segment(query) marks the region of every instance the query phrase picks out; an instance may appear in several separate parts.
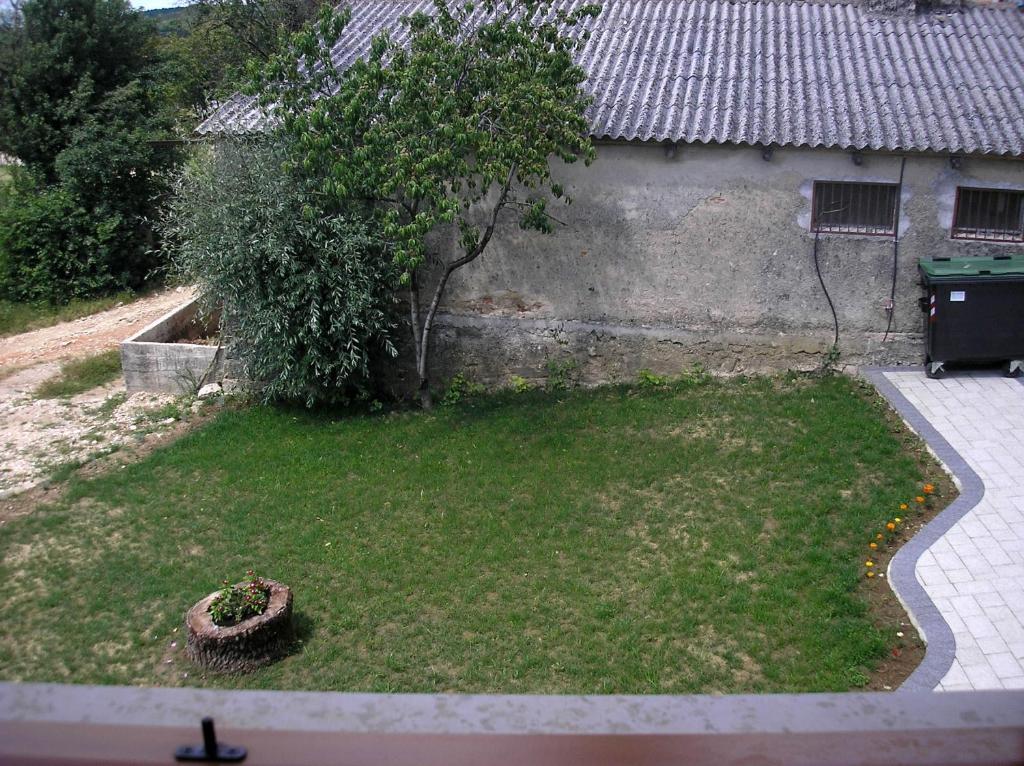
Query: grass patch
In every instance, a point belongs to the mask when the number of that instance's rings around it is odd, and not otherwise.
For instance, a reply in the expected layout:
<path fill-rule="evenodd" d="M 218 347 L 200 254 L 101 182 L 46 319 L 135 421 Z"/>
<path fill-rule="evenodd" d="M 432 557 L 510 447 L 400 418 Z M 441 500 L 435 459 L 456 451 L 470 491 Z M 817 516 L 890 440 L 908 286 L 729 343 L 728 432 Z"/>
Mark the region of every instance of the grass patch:
<path fill-rule="evenodd" d="M 887 647 L 866 609 L 861 573 L 865 540 L 936 467 L 904 447 L 905 432 L 888 417 L 879 399 L 851 379 L 832 378 L 707 380 L 658 387 L 494 396 L 436 412 L 334 417 L 265 407 L 225 412 L 211 424 L 141 462 L 89 480 L 74 479 L 60 502 L 0 526 L 0 669 L 10 680 L 394 692 L 651 693 L 840 691 L 859 686 Z M 237 581 L 248 568 L 293 586 L 303 647 L 276 665 L 244 677 L 203 676 L 181 656 L 183 613 L 227 577 Z"/>
<path fill-rule="evenodd" d="M 96 355 L 63 363 L 60 373 L 40 384 L 35 393 L 36 398 L 48 398 L 70 397 L 106 384 L 115 379 L 121 374 L 121 362 L 119 349 L 114 349 Z"/>
<path fill-rule="evenodd" d="M 113 308 L 119 304 L 134 300 L 133 293 L 125 292 L 105 297 L 89 299 L 75 299 L 64 305 L 57 306 L 45 304 L 20 303 L 0 299 L 0 337 L 18 334 L 72 320 Z"/>

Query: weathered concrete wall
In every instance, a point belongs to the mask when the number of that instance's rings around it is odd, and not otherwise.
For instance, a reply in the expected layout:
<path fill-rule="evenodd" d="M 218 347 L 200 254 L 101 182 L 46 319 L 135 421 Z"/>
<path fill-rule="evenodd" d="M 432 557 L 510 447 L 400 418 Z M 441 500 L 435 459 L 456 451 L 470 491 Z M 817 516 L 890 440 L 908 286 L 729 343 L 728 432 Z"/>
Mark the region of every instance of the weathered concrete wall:
<path fill-rule="evenodd" d="M 198 300 L 192 300 L 161 317 L 121 344 L 122 369 L 128 392 L 145 391 L 169 393 L 194 393 L 202 383 L 221 379 L 224 375 L 223 354 L 218 355 L 218 346 L 174 342 L 181 338 L 195 339 L 208 329 L 196 321 L 199 309 Z M 210 321 L 216 323 L 216 316 Z"/>
<path fill-rule="evenodd" d="M 499 384 L 513 374 L 543 377 L 545 360 L 575 358 L 589 382 L 630 377 L 643 367 L 671 374 L 699 360 L 711 369 L 731 372 L 816 367 L 832 340 L 832 317 L 815 273 L 809 224 L 813 180 L 899 181 L 901 158 L 867 153 L 858 167 L 844 151 L 778 148 L 768 162 L 757 147 L 681 145 L 672 159 L 661 145 L 611 144 L 598 147 L 598 159 L 591 167 L 563 166 L 555 171 L 575 202 L 551 210 L 565 225 L 550 236 L 520 230 L 513 221 L 502 224 L 488 252 L 452 277 L 438 329 L 432 379 L 440 381 L 465 369 L 482 381 Z M 1024 188 L 1024 162 L 965 158 L 959 171 L 951 168 L 948 158 L 910 156 L 904 171 L 896 297 L 892 331 L 883 343 L 893 266 L 892 238 L 830 234 L 819 237 L 819 264 L 839 315 L 841 347 L 845 363 L 921 362 L 922 354 L 917 260 L 934 255 L 977 255 L 1021 250 L 1021 245 L 953 241 L 949 234 L 956 185 Z M 439 253 L 451 243 L 440 241 Z"/>

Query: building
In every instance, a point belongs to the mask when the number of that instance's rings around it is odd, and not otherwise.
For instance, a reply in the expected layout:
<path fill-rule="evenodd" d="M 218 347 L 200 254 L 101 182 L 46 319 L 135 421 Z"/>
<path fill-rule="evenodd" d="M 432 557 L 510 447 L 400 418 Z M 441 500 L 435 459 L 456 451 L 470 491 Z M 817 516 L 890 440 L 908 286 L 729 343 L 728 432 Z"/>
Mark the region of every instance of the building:
<path fill-rule="evenodd" d="M 554 169 L 575 203 L 558 214 L 567 224 L 550 237 L 506 225 L 480 259 L 455 273 L 436 331 L 438 375 L 464 369 L 484 381 L 499 382 L 512 374 L 539 376 L 548 360 L 576 359 L 588 381 L 633 377 L 639 368 L 674 373 L 696 361 L 722 372 L 815 367 L 832 345 L 837 325 L 843 360 L 854 363 L 918 363 L 923 359 L 917 259 L 934 256 L 990 255 L 1024 250 L 1024 12 L 1008 5 L 927 6 L 901 3 L 883 9 L 860 3 L 754 2 L 719 0 L 606 0 L 581 57 L 594 102 L 589 112 L 599 157 L 591 167 L 564 166 Z M 430 1 L 358 0 L 335 61 L 343 68 L 365 51 L 373 34 L 417 9 L 430 10 Z M 261 115 L 251 101 L 236 97 L 199 128 L 201 133 L 258 128 Z"/>

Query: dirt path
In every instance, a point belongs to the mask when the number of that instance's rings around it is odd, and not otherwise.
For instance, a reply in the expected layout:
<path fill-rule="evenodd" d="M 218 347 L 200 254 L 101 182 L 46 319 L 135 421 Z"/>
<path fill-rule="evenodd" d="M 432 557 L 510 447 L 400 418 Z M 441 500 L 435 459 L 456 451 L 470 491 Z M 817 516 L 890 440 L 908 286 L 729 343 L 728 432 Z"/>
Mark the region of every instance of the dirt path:
<path fill-rule="evenodd" d="M 92 355 L 116 347 L 120 342 L 191 297 L 192 292 L 184 287 L 161 292 L 103 312 L 33 331 L 0 339 L 0 370 L 10 369 Z"/>
<path fill-rule="evenodd" d="M 169 290 L 95 315 L 0 340 L 0 499 L 29 489 L 50 477 L 61 465 L 85 463 L 129 445 L 136 445 L 173 427 L 183 414 L 179 400 L 169 395 L 139 393 L 127 397 L 121 380 L 67 399 L 35 399 L 34 392 L 40 383 L 60 371 L 61 361 L 93 355 L 117 347 L 118 343 L 192 296 L 189 290 Z"/>

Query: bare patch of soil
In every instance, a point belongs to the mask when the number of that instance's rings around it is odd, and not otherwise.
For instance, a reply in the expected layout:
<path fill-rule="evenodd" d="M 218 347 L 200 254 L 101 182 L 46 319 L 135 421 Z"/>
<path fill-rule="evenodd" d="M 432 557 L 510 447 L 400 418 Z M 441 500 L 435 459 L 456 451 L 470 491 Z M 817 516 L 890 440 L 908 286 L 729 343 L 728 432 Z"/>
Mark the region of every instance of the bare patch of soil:
<path fill-rule="evenodd" d="M 923 505 L 916 504 L 913 497 L 906 498 L 908 510 L 891 509 L 890 518 L 900 517 L 903 521 L 894 540 L 876 553 L 869 548 L 870 536 L 866 536 L 864 544 L 864 559 L 871 557 L 876 563 L 874 569 L 878 574 L 873 578 L 864 578 L 861 590 L 868 603 L 873 622 L 885 635 L 887 643 L 886 657 L 870 676 L 865 689 L 873 691 L 888 691 L 897 689 L 911 674 L 924 659 L 926 646 L 891 587 L 886 574 L 891 559 L 900 548 L 958 497 L 959 493 L 951 478 L 940 469 L 919 438 L 909 430 L 896 413 L 888 409 L 886 417 L 894 434 L 900 439 L 906 452 L 914 455 L 925 481 L 934 485 L 935 490 Z"/>

